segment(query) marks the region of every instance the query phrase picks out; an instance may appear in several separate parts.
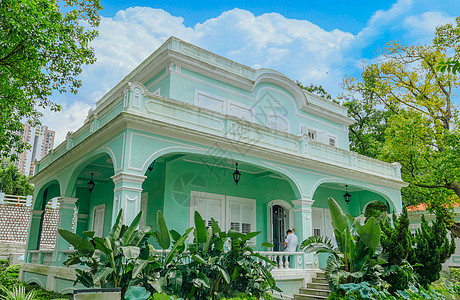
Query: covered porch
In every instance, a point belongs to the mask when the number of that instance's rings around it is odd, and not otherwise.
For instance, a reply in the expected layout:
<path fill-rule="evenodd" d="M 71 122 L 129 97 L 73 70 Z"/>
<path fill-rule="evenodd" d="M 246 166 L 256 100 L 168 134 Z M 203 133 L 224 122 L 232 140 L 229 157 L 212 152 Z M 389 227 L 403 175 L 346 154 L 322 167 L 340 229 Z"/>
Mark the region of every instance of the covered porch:
<path fill-rule="evenodd" d="M 390 210 L 395 210 L 389 197 L 355 181 L 346 178 L 318 182 L 311 199 L 302 198 L 302 192 L 298 187 L 298 179 L 264 165 L 239 159 L 238 171 L 242 174 L 237 185 L 232 175 L 236 170 L 235 159 L 231 157 L 182 152 L 172 152 L 150 158 L 142 175 L 123 172 L 115 173 L 114 160 L 107 154 L 98 154 L 76 166 L 67 183 L 62 184 L 62 180 L 54 179 L 43 185 L 35 196 L 30 233 L 27 246 L 26 263 L 21 270 L 21 277 L 27 282 L 34 282 L 46 288 L 61 292 L 72 292 L 74 276 L 73 270 L 62 265 L 69 253 L 73 251 L 65 240 L 57 236 L 54 248 L 43 247 L 41 232 L 46 223 L 43 212 L 45 206 L 50 200 L 59 202 L 59 228 L 67 229 L 82 235 L 82 231 L 93 230 L 101 238 L 108 234 L 116 216 L 122 207 L 126 212 L 127 224 L 141 209 L 144 213 L 141 225 L 156 225 L 156 210 L 162 211 L 169 228 L 182 232 L 193 225 L 194 211 L 198 211 L 207 223 L 213 217 L 224 230 L 232 229 L 245 233 L 256 231 L 262 232 L 250 243 L 263 255 L 279 264 L 271 271 L 280 288 L 288 294 L 295 293 L 315 276 L 316 272 L 325 267 L 325 257 L 300 252 L 284 252 L 284 242 L 287 229 L 293 229 L 301 242 L 310 235 L 326 235 L 333 239 L 330 216 L 327 206 L 327 198 L 332 197 L 338 200 L 344 211 L 356 216 L 362 213 L 366 203 L 377 200 L 387 204 Z M 265 240 L 275 245 L 270 249 L 259 247 Z M 352 195 L 349 204 L 344 202 L 343 195 L 347 192 Z M 62 196 L 64 187 L 70 197 Z M 282 265 L 283 259 L 289 260 L 289 264 Z M 305 181 L 304 187 L 311 185 L 311 181 Z"/>

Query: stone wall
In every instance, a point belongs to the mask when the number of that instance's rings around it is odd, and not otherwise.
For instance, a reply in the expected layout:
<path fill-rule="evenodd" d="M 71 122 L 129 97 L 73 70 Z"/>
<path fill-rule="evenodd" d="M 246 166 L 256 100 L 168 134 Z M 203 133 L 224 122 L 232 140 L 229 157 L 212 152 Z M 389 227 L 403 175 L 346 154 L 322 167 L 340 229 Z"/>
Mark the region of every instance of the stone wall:
<path fill-rule="evenodd" d="M 15 205 L 8 203 L 10 204 L 0 204 L 0 258 L 7 258 L 10 253 L 24 253 L 25 246 L 27 242 L 31 213 L 31 207 L 24 205 Z M 57 233 L 59 216 L 59 208 L 55 208 L 47 207 L 45 210 L 40 245 L 40 249 L 46 248 L 48 249 L 54 247 Z M 75 214 L 74 216 L 74 223 L 75 221 Z"/>

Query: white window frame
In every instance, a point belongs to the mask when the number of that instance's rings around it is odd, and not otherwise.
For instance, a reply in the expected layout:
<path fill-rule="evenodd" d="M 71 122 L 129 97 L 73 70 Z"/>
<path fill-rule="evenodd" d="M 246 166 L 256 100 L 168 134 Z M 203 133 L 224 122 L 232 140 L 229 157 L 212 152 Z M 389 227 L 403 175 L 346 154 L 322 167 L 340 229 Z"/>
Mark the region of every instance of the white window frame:
<path fill-rule="evenodd" d="M 251 229 L 250 233 L 256 231 L 257 226 L 256 221 L 256 199 L 246 198 L 231 196 L 226 196 L 226 222 L 227 230 L 229 230 L 231 221 L 230 214 L 231 213 L 230 208 L 230 204 L 233 203 L 244 204 L 248 204 L 252 206 L 251 208 L 252 212 L 251 217 Z M 250 241 L 251 245 L 255 243 L 255 238 L 252 238 Z M 242 227 L 241 229 L 240 233 L 241 231 L 242 233 Z"/>
<path fill-rule="evenodd" d="M 334 135 L 328 134 L 327 137 L 327 145 L 334 147 L 338 147 L 338 139 L 336 135 Z M 334 145 L 331 145 L 330 141 L 333 140 L 334 140 Z"/>
<path fill-rule="evenodd" d="M 191 191 L 190 206 L 190 226 L 194 228 L 194 224 L 195 220 L 194 221 L 196 206 L 196 199 L 212 200 L 216 200 L 220 201 L 220 222 L 219 226 L 223 231 L 223 224 L 226 224 L 225 215 L 225 195 L 209 193 L 204 193 L 197 191 Z"/>
<path fill-rule="evenodd" d="M 92 222 L 92 229 L 95 233 L 95 236 L 99 237 L 103 237 L 105 220 L 105 204 L 101 204 L 93 207 Z M 101 210 L 103 211 L 102 226 L 102 228 L 100 228 L 100 236 L 98 233 L 96 227 L 95 229 L 96 211 Z"/>
<path fill-rule="evenodd" d="M 214 111 L 218 113 L 225 114 L 227 113 L 227 100 L 226 98 L 215 95 L 208 92 L 203 91 L 195 89 L 194 104 L 194 105 L 207 109 Z M 217 111 L 201 105 L 199 100 L 200 96 L 202 96 L 221 102 L 222 110 L 223 111 Z"/>

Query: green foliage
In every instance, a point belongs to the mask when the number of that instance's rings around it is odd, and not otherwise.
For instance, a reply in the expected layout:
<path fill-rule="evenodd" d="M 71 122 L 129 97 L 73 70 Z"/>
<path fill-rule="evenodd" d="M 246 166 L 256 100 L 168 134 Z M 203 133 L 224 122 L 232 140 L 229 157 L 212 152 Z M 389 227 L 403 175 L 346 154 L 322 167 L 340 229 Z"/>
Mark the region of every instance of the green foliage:
<path fill-rule="evenodd" d="M 413 238 L 409 228 L 409 220 L 407 210 L 405 206 L 399 218 L 393 213 L 393 227 L 387 219 L 384 219 L 381 223 L 382 232 L 381 241 L 381 245 L 387 261 L 386 267 L 389 272 L 385 279 L 390 285 L 389 292 L 394 292 L 397 290 L 403 290 L 408 288 L 409 284 L 414 283 L 413 268 L 407 261 L 408 257 L 411 257 L 413 253 Z"/>
<path fill-rule="evenodd" d="M 20 173 L 16 166 L 10 164 L 3 170 L 0 163 L 0 183 L 3 176 L 3 172 L 5 172 L 4 179 L 3 190 L 6 194 L 13 195 L 17 195 L 24 196 L 33 194 L 33 186 L 28 183 L 28 178 L 24 175 Z"/>
<path fill-rule="evenodd" d="M 257 297 L 268 297 L 271 290 L 279 290 L 268 268 L 255 260 L 257 258 L 267 264 L 275 263 L 253 251 L 253 246 L 248 246 L 248 242 L 261 232 L 254 232 L 245 234 L 231 230 L 227 232 L 221 230 L 215 220 L 211 219 L 211 226 L 207 228 L 199 213 L 195 212 L 195 226 L 186 230 L 182 235 L 173 230 L 169 230 L 161 212 L 157 211 L 157 229 L 151 233 L 149 228 L 142 230 L 136 230 L 141 217 L 141 213 L 135 218 L 130 226 L 123 225 L 123 211 L 121 210 L 114 225 L 106 238 L 94 237 L 94 232 L 85 232 L 88 240 L 71 232 L 59 229 L 61 236 L 74 246 L 77 252 L 66 260 L 65 265 L 85 264 L 88 268 L 84 269 L 77 269 L 77 281 L 88 287 L 121 287 L 125 300 L 146 299 L 152 294 L 155 300 L 167 297 L 163 293 L 189 299 L 219 299 L 236 296 L 242 293 Z M 156 250 L 146 239 L 151 236 L 156 239 L 162 250 Z M 185 242 L 193 231 L 194 239 L 186 246 Z M 230 249 L 224 248 L 227 241 Z M 95 251 L 96 249 L 100 251 L 100 256 Z M 265 243 L 268 247 L 273 245 Z"/>
<path fill-rule="evenodd" d="M 337 102 L 336 100 L 333 100 L 332 96 L 320 85 L 311 84 L 308 87 L 303 85 L 300 81 L 296 81 L 296 83 L 300 88 L 317 95 L 324 98 L 325 99 Z"/>
<path fill-rule="evenodd" d="M 388 126 L 389 120 L 394 113 L 391 109 L 384 109 L 378 106 L 378 101 L 373 97 L 373 93 L 367 90 L 367 84 L 364 90 L 358 99 L 354 97 L 348 97 L 342 96 L 343 106 L 348 107 L 348 116 L 356 122 L 349 126 L 349 134 L 350 150 L 369 157 L 378 158 L 382 151 L 386 138 L 385 131 Z M 368 83 L 374 78 L 363 78 L 364 81 Z"/>
<path fill-rule="evenodd" d="M 24 286 L 17 285 L 11 289 L 10 289 L 0 286 L 0 289 L 4 295 L 0 295 L 0 299 L 5 300 L 31 300 L 36 299 L 35 295 L 35 291 L 26 292 L 26 290 Z"/>
<path fill-rule="evenodd" d="M 456 17 L 456 24 L 447 24 L 436 28 L 436 34 L 434 40 L 434 45 L 442 51 L 448 49 L 454 49 L 453 57 L 450 57 L 445 60 L 444 59 L 440 60 L 436 66 L 436 69 L 440 72 L 447 72 L 451 73 L 456 74 L 460 71 L 460 65 L 459 61 L 460 55 L 460 17 Z"/>
<path fill-rule="evenodd" d="M 386 218 L 387 210 L 388 209 L 386 204 L 382 202 L 378 201 L 373 201 L 368 204 L 364 213 L 364 215 L 367 219 L 371 217 L 373 217 L 380 221 Z"/>
<path fill-rule="evenodd" d="M 361 106 L 370 105 L 370 111 L 381 111 L 387 118 L 381 117 L 375 122 L 382 125 L 377 144 L 367 142 L 377 140 L 372 126 L 361 132 L 357 132 L 356 138 L 365 142 L 372 149 L 356 148 L 362 154 L 378 154 L 374 157 L 390 162 L 398 161 L 401 165 L 402 178 L 411 185 L 403 190 L 403 199 L 407 206 L 426 201 L 429 207 L 436 203 L 450 203 L 455 193 L 460 198 L 460 165 L 458 155 L 454 155 L 459 133 L 458 107 L 453 100 L 454 96 L 453 92 L 460 87 L 460 81 L 458 76 L 442 73 L 436 70 L 435 64 L 445 57 L 448 49 L 427 45 L 404 47 L 393 42 L 378 63 L 364 66 L 361 80 L 346 78 L 343 86 L 350 91 L 352 97 L 359 99 L 358 112 Z M 350 114 L 359 123 L 361 114 L 356 115 Z M 352 102 L 349 106 L 354 107 Z"/>
<path fill-rule="evenodd" d="M 20 133 L 23 129 L 23 119 L 27 119 L 34 127 L 41 115 L 38 111 L 38 107 L 49 107 L 56 112 L 61 107 L 48 99 L 55 90 L 60 93 L 69 92 L 76 93 L 81 84 L 81 80 L 77 77 L 82 71 L 81 65 L 91 64 L 95 62 L 94 50 L 90 46 L 90 42 L 97 36 L 97 32 L 91 29 L 98 26 L 100 18 L 97 13 L 102 8 L 97 0 L 84 1 L 70 0 L 59 1 L 51 0 L 1 0 L 0 5 L 0 40 L 2 44 L 0 51 L 0 121 L 1 125 L 0 130 L 0 157 L 5 157 L 15 150 L 20 154 L 27 144 L 22 141 Z M 14 155 L 10 158 L 14 160 L 18 157 Z"/>
<path fill-rule="evenodd" d="M 429 283 L 438 280 L 440 277 L 440 272 L 442 268 L 442 264 L 455 252 L 455 241 L 453 237 L 450 242 L 447 236 L 447 232 L 445 224 L 445 216 L 441 213 L 436 213 L 436 219 L 430 226 L 422 214 L 421 227 L 415 234 L 414 239 L 416 246 L 412 255 L 407 259 L 412 265 L 421 264 L 422 266 L 414 268 L 420 277 L 419 281 L 422 286 L 427 287 Z"/>
<path fill-rule="evenodd" d="M 70 255 L 64 264 L 68 266 L 83 264 L 88 267 L 85 269 L 76 269 L 76 280 L 74 284 L 78 282 L 89 288 L 95 287 L 110 288 L 121 287 L 123 296 L 130 286 L 135 286 L 141 283 L 141 279 L 137 277 L 144 267 L 153 261 L 154 248 L 146 243 L 146 232 L 150 231 L 150 227 L 143 228 L 142 230 L 136 230 L 142 215 L 142 211 L 137 215 L 129 227 L 123 224 L 124 211 L 120 210 L 116 221 L 107 237 L 96 237 L 92 231 L 83 233 L 90 238 L 90 241 L 69 231 L 61 229 L 58 230 L 59 234 L 75 248 L 76 252 Z M 95 253 L 96 249 L 100 251 L 99 255 Z"/>
<path fill-rule="evenodd" d="M 221 230 L 215 220 L 211 219 L 211 226 L 207 228 L 199 213 L 195 211 L 195 224 L 193 233 L 194 239 L 188 245 L 186 252 L 184 242 L 193 228 L 191 228 L 182 236 L 173 230 L 168 230 L 160 212 L 158 212 L 158 228 L 154 236 L 162 247 L 167 247 L 172 239 L 172 247 L 168 254 L 161 256 L 155 270 L 145 271 L 145 282 L 150 284 L 150 290 L 161 291 L 189 299 L 218 299 L 236 296 L 243 292 L 256 297 L 267 296 L 270 290 L 279 290 L 269 270 L 259 262 L 255 262 L 256 257 L 268 264 L 274 264 L 273 262 L 253 251 L 253 246 L 247 245 L 248 241 L 256 236 L 259 232 L 245 234 L 231 230 L 227 232 Z M 225 244 L 228 240 L 229 249 L 225 250 Z"/>
<path fill-rule="evenodd" d="M 331 215 L 332 224 L 338 247 L 338 251 L 332 249 L 331 245 L 327 245 L 327 241 L 306 241 L 302 242 L 302 248 L 305 248 L 307 253 L 312 252 L 320 253 L 325 252 L 332 254 L 328 257 L 326 269 L 326 276 L 332 291 L 337 290 L 342 283 L 359 282 L 370 280 L 376 281 L 377 284 L 383 284 L 379 281 L 381 269 L 380 264 L 385 261 L 374 258 L 376 249 L 380 241 L 381 231 L 378 221 L 373 217 L 369 218 L 367 222 L 363 225 L 359 224 L 351 215 L 345 215 L 340 207 L 334 199 L 329 198 L 328 202 Z"/>

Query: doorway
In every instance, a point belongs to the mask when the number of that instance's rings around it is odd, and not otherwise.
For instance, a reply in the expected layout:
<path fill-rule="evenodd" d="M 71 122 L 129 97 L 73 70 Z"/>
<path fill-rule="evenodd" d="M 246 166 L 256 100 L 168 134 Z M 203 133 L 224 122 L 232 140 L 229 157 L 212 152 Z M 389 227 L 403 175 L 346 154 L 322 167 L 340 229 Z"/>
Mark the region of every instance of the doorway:
<path fill-rule="evenodd" d="M 287 212 L 282 206 L 278 205 L 274 205 L 272 208 L 273 231 L 273 242 L 274 246 L 273 251 L 284 251 L 285 235 L 287 223 Z"/>

